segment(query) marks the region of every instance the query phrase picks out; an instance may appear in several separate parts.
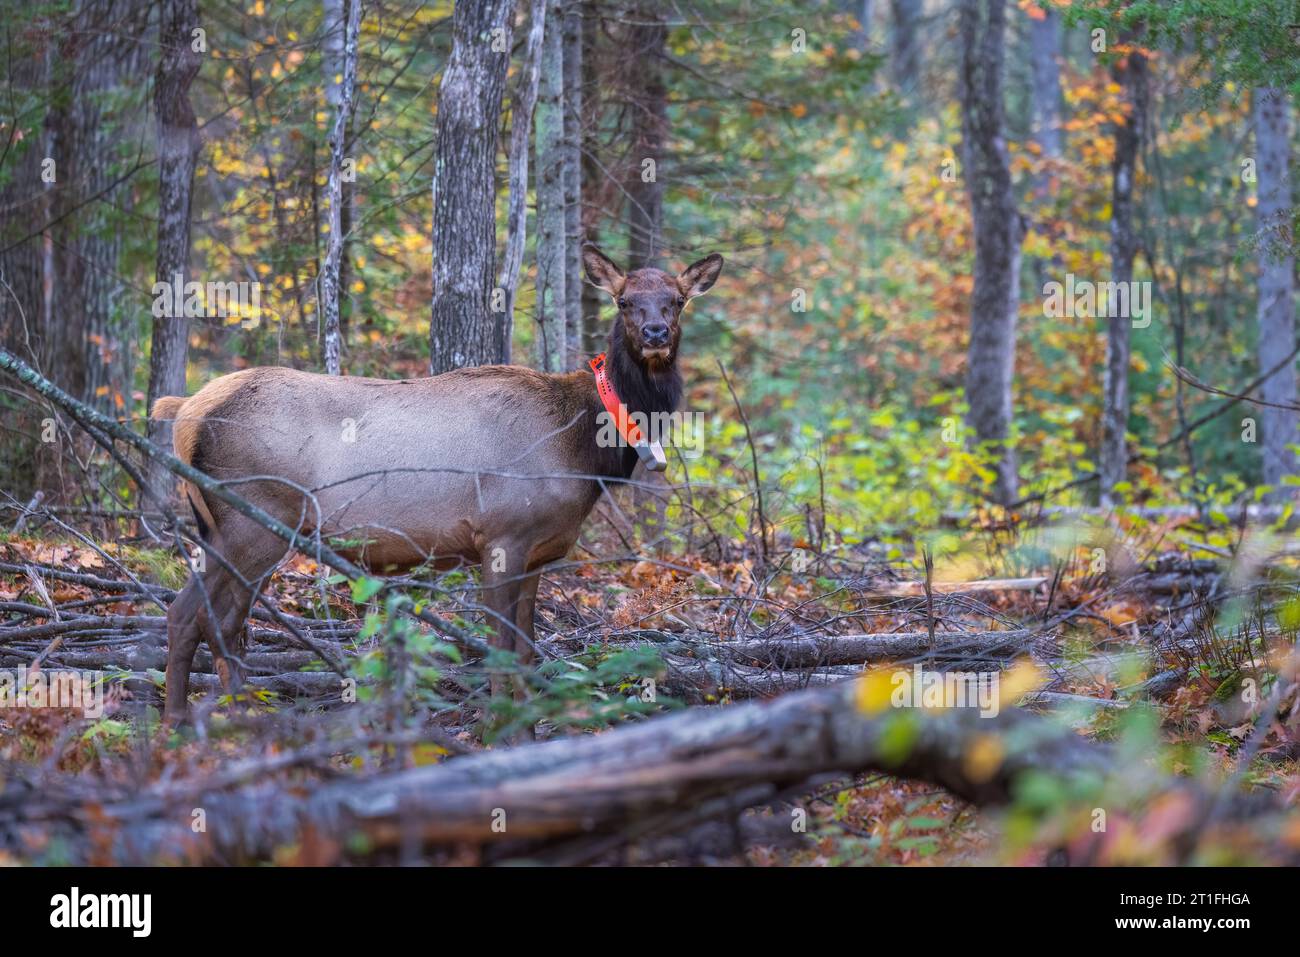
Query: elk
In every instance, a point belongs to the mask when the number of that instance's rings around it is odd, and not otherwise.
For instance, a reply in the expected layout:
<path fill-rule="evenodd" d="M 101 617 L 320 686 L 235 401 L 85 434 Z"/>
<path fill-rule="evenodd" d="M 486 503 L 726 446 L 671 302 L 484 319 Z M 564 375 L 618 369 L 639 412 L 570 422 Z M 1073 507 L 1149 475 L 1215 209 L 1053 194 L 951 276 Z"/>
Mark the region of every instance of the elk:
<path fill-rule="evenodd" d="M 478 563 L 492 645 L 514 651 L 521 665 L 532 661 L 534 605 L 541 568 L 569 553 L 606 480 L 625 481 L 647 448 L 644 438 L 627 432 L 627 444 L 601 440 L 603 414 L 620 410 L 651 416 L 675 411 L 683 393 L 678 361 L 682 313 L 688 302 L 713 287 L 724 262 L 715 252 L 674 275 L 653 267 L 624 272 L 594 246 L 586 245 L 582 256 L 589 281 L 612 296 L 617 308 L 603 364 L 593 359 L 592 369 L 548 374 L 517 366 L 471 366 L 421 380 L 336 377 L 277 367 L 248 368 L 213 380 L 191 397 L 159 397 L 151 413 L 157 419 L 174 419 L 174 454 L 291 527 L 336 543 L 335 551 L 368 568 L 385 572 Z M 206 549 L 221 557 L 196 568 L 168 611 L 165 718 L 172 725 L 186 719 L 189 672 L 200 640 L 206 642 L 227 693 L 241 686 L 245 619 L 268 576 L 288 554 L 286 542 L 221 501 L 187 482 L 184 489 Z M 506 690 L 504 677 L 492 678 L 493 694 Z"/>

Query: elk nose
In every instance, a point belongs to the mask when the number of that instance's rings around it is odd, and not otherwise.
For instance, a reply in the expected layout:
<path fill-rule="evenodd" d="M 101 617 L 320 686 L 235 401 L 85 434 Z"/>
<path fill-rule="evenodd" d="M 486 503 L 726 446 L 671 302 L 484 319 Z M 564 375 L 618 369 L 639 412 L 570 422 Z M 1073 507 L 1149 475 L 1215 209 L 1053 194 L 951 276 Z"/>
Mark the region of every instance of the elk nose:
<path fill-rule="evenodd" d="M 669 340 L 669 328 L 667 324 L 662 322 L 647 324 L 642 331 L 647 345 L 654 346 L 659 346 L 666 345 Z"/>

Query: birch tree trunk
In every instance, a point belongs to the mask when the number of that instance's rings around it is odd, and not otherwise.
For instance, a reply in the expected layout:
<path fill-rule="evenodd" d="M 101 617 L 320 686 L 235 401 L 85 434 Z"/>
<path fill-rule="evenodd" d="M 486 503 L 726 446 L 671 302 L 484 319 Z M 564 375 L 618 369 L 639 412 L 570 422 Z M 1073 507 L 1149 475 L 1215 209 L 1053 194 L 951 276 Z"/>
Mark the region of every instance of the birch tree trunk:
<path fill-rule="evenodd" d="M 159 214 L 155 280 L 168 286 L 188 283 L 193 181 L 201 143 L 196 118 L 189 100 L 189 89 L 203 62 L 192 32 L 199 27 L 197 0 L 163 0 L 160 10 L 160 50 L 154 97 L 157 125 L 159 168 Z M 148 391 L 148 409 L 160 396 L 185 395 L 189 323 L 185 314 L 169 315 L 153 319 Z M 146 474 L 151 490 L 163 501 L 173 483 L 169 472 L 162 464 L 151 460 Z M 171 449 L 172 421 L 149 419 L 148 438 L 165 449 Z"/>
<path fill-rule="evenodd" d="M 1134 227 L 1133 189 L 1145 120 L 1145 57 L 1134 51 L 1112 67 L 1112 78 L 1120 85 L 1127 115 L 1126 120 L 1115 128 L 1115 147 L 1112 168 L 1111 280 L 1120 285 L 1132 280 L 1137 243 Z M 1114 505 L 1114 487 L 1126 478 L 1127 457 L 1126 434 L 1130 408 L 1128 384 L 1131 353 L 1132 318 L 1126 314 L 1107 318 L 1106 360 L 1103 393 L 1103 433 L 1099 459 L 1102 506 Z"/>
<path fill-rule="evenodd" d="M 517 298 L 519 272 L 525 252 L 530 134 L 538 92 L 541 50 L 546 22 L 547 0 L 530 0 L 530 21 L 522 70 L 517 78 L 512 96 L 509 168 L 510 189 L 507 216 L 507 240 L 498 285 L 502 292 L 501 308 L 503 316 L 500 326 L 499 361 L 504 364 L 511 363 L 515 305 Z"/>
<path fill-rule="evenodd" d="M 581 368 L 583 361 L 582 279 L 581 248 L 583 243 L 582 214 L 582 132 L 583 120 L 582 7 L 570 1 L 564 10 L 563 21 L 564 139 L 563 147 L 564 169 L 566 307 L 566 343 L 568 352 L 566 363 L 569 369 Z"/>
<path fill-rule="evenodd" d="M 348 0 L 322 0 L 322 31 L 321 48 L 322 76 L 326 102 L 332 113 L 336 111 L 341 101 L 345 66 L 344 52 L 346 45 Z"/>
<path fill-rule="evenodd" d="M 1290 102 L 1285 89 L 1265 88 L 1254 91 L 1252 100 L 1257 160 L 1257 220 L 1261 238 L 1257 287 L 1257 354 L 1261 374 L 1276 365 L 1295 346 L 1294 281 L 1295 260 L 1290 241 L 1292 201 L 1289 173 L 1289 148 L 1291 132 Z M 1259 406 L 1263 482 L 1276 487 L 1271 496 L 1275 501 L 1291 496 L 1294 491 L 1281 486 L 1283 477 L 1297 473 L 1296 455 L 1287 446 L 1300 443 L 1296 411 Z M 1266 402 L 1295 406 L 1297 399 L 1296 363 L 1291 362 L 1263 382 L 1258 396 Z"/>
<path fill-rule="evenodd" d="M 345 55 L 348 15 L 347 0 L 322 0 L 322 69 L 327 115 L 335 116 L 341 102 L 346 65 Z M 339 266 L 340 346 L 346 348 L 351 310 L 343 307 L 345 303 L 351 303 L 351 278 L 350 237 L 354 215 L 355 191 L 353 184 L 346 178 L 340 186 L 342 201 L 340 212 L 342 246 Z M 351 137 L 351 123 L 356 111 L 355 104 L 349 113 L 347 136 Z M 322 244 L 323 224 L 319 224 L 318 213 L 318 250 Z M 318 269 L 323 269 L 323 263 L 318 261 Z M 323 204 L 317 195 L 318 208 Z"/>
<path fill-rule="evenodd" d="M 537 258 L 537 365 L 544 371 L 557 372 L 565 370 L 568 356 L 566 337 L 567 327 L 565 180 L 564 131 L 564 59 L 563 18 L 557 4 L 547 10 L 536 111 L 535 147 L 537 152 L 536 197 L 538 215 Z"/>
<path fill-rule="evenodd" d="M 489 309 L 496 276 L 495 171 L 498 132 L 511 46 L 514 5 L 510 0 L 478 0 L 457 3 L 453 15 L 453 47 L 440 87 L 433 187 L 433 291 L 430 322 L 430 373 L 434 375 L 459 367 L 499 362 L 503 319 Z"/>
<path fill-rule="evenodd" d="M 347 133 L 356 85 L 361 0 L 327 0 L 325 15 L 329 16 L 335 12 L 331 7 L 346 3 L 348 7 L 347 25 L 343 39 L 342 78 L 337 91 L 332 129 L 327 144 L 330 151 L 330 163 L 325 198 L 327 205 L 327 249 L 320 282 L 321 312 L 324 324 L 324 362 L 327 374 L 339 376 L 341 342 L 340 319 L 340 270 L 343 254 L 344 234 L 343 211 L 346 202 L 343 179 Z M 335 29 L 332 24 L 326 23 L 326 29 Z"/>
<path fill-rule="evenodd" d="M 1021 247 L 1024 229 L 1015 201 L 1004 134 L 1003 77 L 1005 42 L 1005 0 L 960 0 L 961 65 L 961 110 L 964 174 L 971 202 L 975 241 L 974 277 L 966 391 L 971 426 L 980 445 L 996 450 L 996 498 L 1006 504 L 1014 499 L 1017 486 L 1016 457 L 1008 438 L 1011 418 Z"/>
<path fill-rule="evenodd" d="M 662 66 L 667 30 L 655 8 L 643 7 L 635 15 L 636 21 L 629 30 L 629 51 L 632 124 L 632 173 L 628 189 L 629 269 L 660 265 L 663 241 L 663 165 L 667 135 L 666 94 Z"/>

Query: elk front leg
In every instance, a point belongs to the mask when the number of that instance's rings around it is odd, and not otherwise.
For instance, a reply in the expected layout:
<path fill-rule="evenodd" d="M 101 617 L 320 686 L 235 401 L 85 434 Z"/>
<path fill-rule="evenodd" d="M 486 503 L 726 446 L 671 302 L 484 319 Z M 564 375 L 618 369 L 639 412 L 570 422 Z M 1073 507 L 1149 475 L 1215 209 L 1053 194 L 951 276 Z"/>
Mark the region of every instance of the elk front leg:
<path fill-rule="evenodd" d="M 505 650 L 517 650 L 519 646 L 516 633 L 519 602 L 526 574 L 519 549 L 507 546 L 495 546 L 487 550 L 482 567 L 483 599 L 489 626 L 492 630 L 491 643 L 494 647 Z M 493 696 L 505 694 L 512 685 L 507 675 L 493 672 L 490 677 L 490 689 Z M 522 683 L 514 683 L 516 699 L 520 697 Z"/>
<path fill-rule="evenodd" d="M 520 592 L 516 607 L 514 637 L 516 654 L 521 665 L 531 665 L 535 658 L 535 640 L 534 619 L 536 596 L 540 578 L 540 571 L 534 571 L 526 574 L 520 585 Z"/>

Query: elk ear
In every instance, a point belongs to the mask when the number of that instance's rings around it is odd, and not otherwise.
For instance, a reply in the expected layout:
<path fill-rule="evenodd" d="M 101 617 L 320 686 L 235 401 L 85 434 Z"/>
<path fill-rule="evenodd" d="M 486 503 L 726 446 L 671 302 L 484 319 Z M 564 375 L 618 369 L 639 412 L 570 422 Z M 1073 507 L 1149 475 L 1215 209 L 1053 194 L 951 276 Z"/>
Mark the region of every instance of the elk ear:
<path fill-rule="evenodd" d="M 592 283 L 616 298 L 622 291 L 626 277 L 621 269 L 592 243 L 583 245 L 582 256 L 587 276 Z"/>
<path fill-rule="evenodd" d="M 681 272 L 677 279 L 682 294 L 689 299 L 704 294 L 713 286 L 722 268 L 724 261 L 721 255 L 714 253 L 696 262 Z"/>

